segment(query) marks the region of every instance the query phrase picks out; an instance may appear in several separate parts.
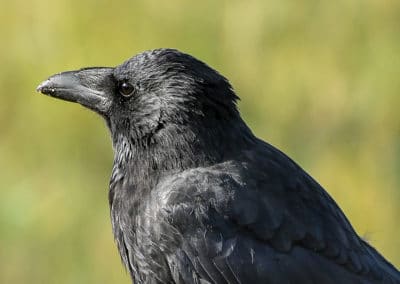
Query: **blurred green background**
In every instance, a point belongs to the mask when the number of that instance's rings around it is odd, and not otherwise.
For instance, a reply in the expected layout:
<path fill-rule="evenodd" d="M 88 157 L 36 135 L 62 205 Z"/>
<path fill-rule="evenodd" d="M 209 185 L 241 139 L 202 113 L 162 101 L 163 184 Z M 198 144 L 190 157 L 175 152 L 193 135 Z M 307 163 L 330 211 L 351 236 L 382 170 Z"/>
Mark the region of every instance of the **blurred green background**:
<path fill-rule="evenodd" d="M 101 118 L 77 105 L 55 100 L 35 93 L 36 86 L 50 75 L 61 71 L 88 66 L 115 66 L 140 51 L 161 47 L 173 47 L 192 54 L 215 68 L 230 79 L 241 99 L 240 108 L 244 118 L 256 134 L 284 151 L 301 165 L 326 188 L 343 209 L 360 235 L 366 238 L 396 265 L 400 267 L 400 79 L 400 0 L 277 1 L 255 0 L 247 1 L 170 1 L 40 0 L 1 0 L 0 25 L 0 171 L 0 283 L 129 283 L 129 279 L 120 262 L 111 232 L 107 195 L 112 159 L 112 151 L 108 131 Z"/>

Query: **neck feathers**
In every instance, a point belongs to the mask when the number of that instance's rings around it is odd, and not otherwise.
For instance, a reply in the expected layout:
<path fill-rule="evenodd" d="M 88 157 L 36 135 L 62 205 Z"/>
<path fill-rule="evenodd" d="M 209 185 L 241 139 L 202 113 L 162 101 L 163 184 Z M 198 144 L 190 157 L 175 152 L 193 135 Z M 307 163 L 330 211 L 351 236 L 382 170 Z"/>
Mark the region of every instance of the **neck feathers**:
<path fill-rule="evenodd" d="M 254 141 L 254 137 L 242 120 L 234 122 L 225 122 L 225 125 L 220 125 L 216 123 L 205 127 L 201 127 L 202 122 L 195 126 L 169 124 L 159 125 L 156 131 L 148 135 L 138 135 L 132 131 L 128 133 L 114 133 L 113 138 L 113 145 L 115 154 L 112 181 L 121 179 L 125 176 L 131 179 L 129 183 L 146 185 L 151 187 L 153 184 L 161 176 L 168 173 L 182 171 L 186 169 L 210 165 L 234 158 L 239 153 L 237 152 L 250 146 Z"/>

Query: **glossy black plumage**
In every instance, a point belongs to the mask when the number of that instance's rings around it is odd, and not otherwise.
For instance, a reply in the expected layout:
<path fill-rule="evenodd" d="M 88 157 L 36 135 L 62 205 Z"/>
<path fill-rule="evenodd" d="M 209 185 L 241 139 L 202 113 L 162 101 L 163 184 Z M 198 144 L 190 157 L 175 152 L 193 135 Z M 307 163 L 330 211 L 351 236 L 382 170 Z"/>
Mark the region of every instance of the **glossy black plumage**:
<path fill-rule="evenodd" d="M 137 55 L 116 68 L 92 68 L 58 74 L 41 84 L 37 89 L 45 94 L 66 100 L 75 101 L 97 112 L 105 118 L 111 132 L 115 154 L 109 194 L 113 231 L 121 256 L 135 283 L 360 283 L 400 283 L 400 273 L 375 250 L 358 236 L 338 206 L 319 184 L 283 153 L 254 136 L 240 117 L 236 107 L 236 96 L 227 80 L 203 63 L 190 56 L 172 49 L 158 49 Z M 119 92 L 123 83 L 125 92 Z"/>

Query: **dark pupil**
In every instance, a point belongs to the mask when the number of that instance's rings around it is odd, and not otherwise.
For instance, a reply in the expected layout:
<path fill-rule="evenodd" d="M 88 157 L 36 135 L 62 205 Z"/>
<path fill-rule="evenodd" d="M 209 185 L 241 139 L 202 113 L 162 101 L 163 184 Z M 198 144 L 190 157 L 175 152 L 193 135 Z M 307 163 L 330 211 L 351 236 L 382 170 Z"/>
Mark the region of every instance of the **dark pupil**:
<path fill-rule="evenodd" d="M 125 82 L 123 83 L 122 83 L 120 87 L 120 91 L 122 94 L 123 95 L 128 96 L 132 93 L 134 89 L 132 85 L 126 82 Z"/>

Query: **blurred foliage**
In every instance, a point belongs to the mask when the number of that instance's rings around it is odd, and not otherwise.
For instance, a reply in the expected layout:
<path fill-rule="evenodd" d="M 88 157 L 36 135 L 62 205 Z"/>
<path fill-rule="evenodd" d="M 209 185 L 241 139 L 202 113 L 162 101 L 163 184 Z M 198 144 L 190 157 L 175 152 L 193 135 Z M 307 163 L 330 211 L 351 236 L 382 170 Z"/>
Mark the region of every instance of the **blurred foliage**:
<path fill-rule="evenodd" d="M 174 47 L 200 58 L 229 78 L 242 99 L 240 106 L 244 117 L 256 134 L 289 154 L 325 187 L 343 209 L 360 235 L 365 237 L 396 265 L 400 266 L 400 93 L 400 4 L 399 0 L 277 1 L 254 0 L 246 1 L 194 1 L 172 0 L 168 1 L 44 0 L 1 0 L 0 33 L 2 40 L 0 47 L 0 224 L 0 283 L 130 283 L 122 267 L 112 238 L 107 198 L 108 182 L 112 161 L 112 151 L 108 132 L 101 118 L 77 105 L 51 99 L 35 93 L 35 88 L 39 82 L 56 72 L 88 66 L 114 66 L 140 51 L 161 47 Z"/>

